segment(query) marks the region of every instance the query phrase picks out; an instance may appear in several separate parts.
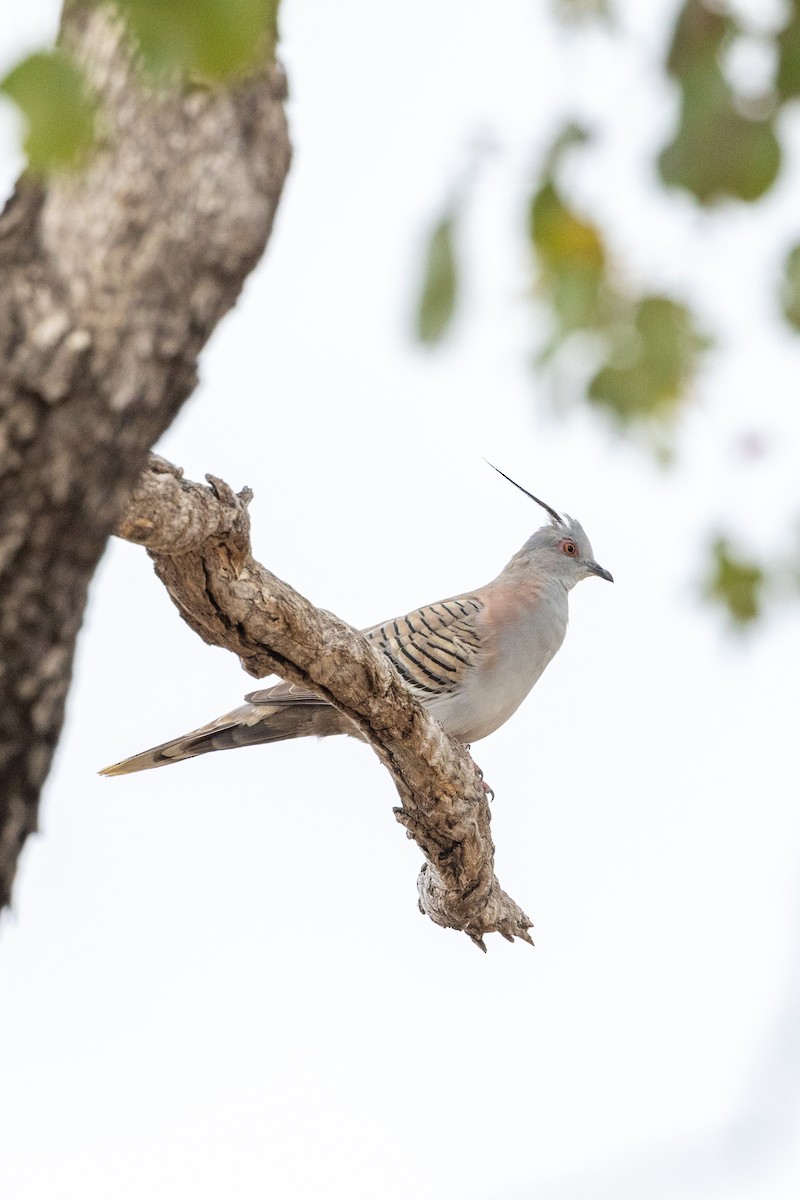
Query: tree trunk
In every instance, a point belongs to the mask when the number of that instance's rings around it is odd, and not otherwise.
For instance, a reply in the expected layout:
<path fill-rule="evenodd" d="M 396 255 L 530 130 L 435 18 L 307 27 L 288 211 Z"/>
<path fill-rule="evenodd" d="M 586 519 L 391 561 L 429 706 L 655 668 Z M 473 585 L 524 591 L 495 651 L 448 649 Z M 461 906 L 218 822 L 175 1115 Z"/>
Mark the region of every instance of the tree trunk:
<path fill-rule="evenodd" d="M 77 636 L 93 571 L 155 440 L 163 433 L 195 385 L 197 356 L 222 316 L 231 308 L 267 241 L 291 155 L 284 113 L 285 81 L 279 65 L 271 66 L 228 89 L 152 88 L 143 81 L 123 25 L 113 8 L 76 2 L 65 13 L 61 39 L 81 65 L 101 104 L 103 138 L 86 170 L 41 183 L 24 176 L 0 219 L 0 907 L 8 903 L 20 849 L 36 826 L 39 797 L 60 732 Z"/>

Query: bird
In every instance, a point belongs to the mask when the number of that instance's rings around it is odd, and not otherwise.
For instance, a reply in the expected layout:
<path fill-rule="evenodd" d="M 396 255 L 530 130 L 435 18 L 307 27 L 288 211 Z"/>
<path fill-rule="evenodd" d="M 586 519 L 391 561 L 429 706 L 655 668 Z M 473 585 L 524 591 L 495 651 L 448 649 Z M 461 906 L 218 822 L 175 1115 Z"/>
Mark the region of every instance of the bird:
<path fill-rule="evenodd" d="M 434 603 L 361 631 L 389 659 L 408 688 L 453 738 L 466 745 L 484 739 L 504 724 L 523 702 L 561 646 L 567 630 L 569 592 L 581 580 L 595 576 L 613 583 L 613 575 L 596 561 L 589 539 L 578 521 L 546 504 L 491 463 L 487 464 L 548 513 L 548 523 L 535 531 L 494 580 L 478 588 Z M 310 736 L 348 735 L 364 740 L 358 728 L 332 705 L 304 687 L 285 681 L 247 694 L 245 704 L 199 728 L 101 770 L 108 778 L 179 762 L 209 752 Z"/>

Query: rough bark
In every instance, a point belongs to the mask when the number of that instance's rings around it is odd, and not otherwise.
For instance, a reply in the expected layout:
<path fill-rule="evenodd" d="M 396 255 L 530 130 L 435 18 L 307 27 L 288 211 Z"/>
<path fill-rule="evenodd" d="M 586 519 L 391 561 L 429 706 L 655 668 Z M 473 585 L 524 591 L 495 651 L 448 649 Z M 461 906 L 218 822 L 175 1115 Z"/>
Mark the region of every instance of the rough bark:
<path fill-rule="evenodd" d="M 42 184 L 24 176 L 0 220 L 0 908 L 9 901 L 19 850 L 36 825 L 39 794 L 60 732 L 75 643 L 93 570 L 151 447 L 195 385 L 197 355 L 223 314 L 230 309 L 267 240 L 291 155 L 283 109 L 285 86 L 281 69 L 272 65 L 230 89 L 151 88 L 144 83 L 115 10 L 73 0 L 63 17 L 62 40 L 82 66 L 101 104 L 104 136 L 87 170 Z"/>
<path fill-rule="evenodd" d="M 391 773 L 401 800 L 394 813 L 426 857 L 418 882 L 419 908 L 438 924 L 464 931 L 484 950 L 483 935 L 492 931 L 529 941 L 530 920 L 502 890 L 494 874 L 489 805 L 471 758 L 414 699 L 389 661 L 359 633 L 328 612 L 318 609 L 253 559 L 250 547 L 247 488 L 237 496 L 224 482 L 209 476 L 210 488 L 183 479 L 181 471 L 153 455 L 136 487 L 117 531 L 121 537 L 146 547 L 161 579 L 184 619 L 206 642 L 234 651 L 247 672 L 258 678 L 273 673 L 310 688 L 335 705 L 359 728 Z"/>

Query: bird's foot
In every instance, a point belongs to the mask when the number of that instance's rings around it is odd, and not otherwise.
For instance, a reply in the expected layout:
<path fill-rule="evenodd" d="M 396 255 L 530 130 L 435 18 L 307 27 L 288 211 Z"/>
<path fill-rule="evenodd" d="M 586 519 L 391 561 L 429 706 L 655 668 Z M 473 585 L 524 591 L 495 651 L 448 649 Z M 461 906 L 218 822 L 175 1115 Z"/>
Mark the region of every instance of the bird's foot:
<path fill-rule="evenodd" d="M 494 801 L 495 795 L 494 791 L 491 787 L 484 779 L 483 771 L 473 759 L 473 764 L 480 783 L 490 802 Z M 465 744 L 465 749 L 470 750 L 470 746 Z"/>

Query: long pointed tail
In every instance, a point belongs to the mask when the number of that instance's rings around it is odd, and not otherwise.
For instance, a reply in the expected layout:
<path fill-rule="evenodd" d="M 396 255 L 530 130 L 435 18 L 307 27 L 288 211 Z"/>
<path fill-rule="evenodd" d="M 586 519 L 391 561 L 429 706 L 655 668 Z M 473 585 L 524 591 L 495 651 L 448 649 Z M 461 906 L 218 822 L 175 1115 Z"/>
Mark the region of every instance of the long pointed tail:
<path fill-rule="evenodd" d="M 357 731 L 335 708 L 317 701 L 307 703 L 299 702 L 258 705 L 247 704 L 202 727 L 103 769 L 99 773 L 107 778 L 167 765 L 210 752 L 291 739 L 304 736 L 327 736 Z"/>

